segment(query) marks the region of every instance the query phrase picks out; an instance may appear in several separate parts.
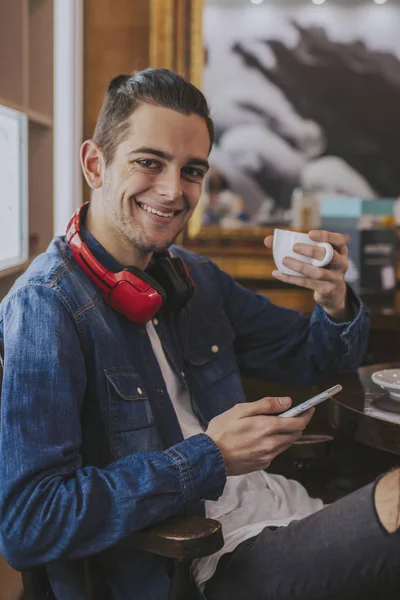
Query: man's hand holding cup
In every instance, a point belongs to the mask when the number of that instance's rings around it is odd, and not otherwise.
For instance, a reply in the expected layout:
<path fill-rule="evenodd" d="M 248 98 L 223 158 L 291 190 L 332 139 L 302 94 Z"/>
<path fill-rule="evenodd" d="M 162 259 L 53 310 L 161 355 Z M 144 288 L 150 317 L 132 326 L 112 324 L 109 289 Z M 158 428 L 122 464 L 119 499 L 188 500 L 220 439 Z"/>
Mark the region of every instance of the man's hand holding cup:
<path fill-rule="evenodd" d="M 267 236 L 264 241 L 266 247 L 272 249 L 275 263 L 278 268 L 271 274 L 277 279 L 286 283 L 313 290 L 315 301 L 323 307 L 325 311 L 333 320 L 340 321 L 348 320 L 348 312 L 346 308 L 347 288 L 344 277 L 348 267 L 348 250 L 345 235 L 321 230 L 313 230 L 307 234 L 286 230 L 275 229 L 273 236 Z"/>

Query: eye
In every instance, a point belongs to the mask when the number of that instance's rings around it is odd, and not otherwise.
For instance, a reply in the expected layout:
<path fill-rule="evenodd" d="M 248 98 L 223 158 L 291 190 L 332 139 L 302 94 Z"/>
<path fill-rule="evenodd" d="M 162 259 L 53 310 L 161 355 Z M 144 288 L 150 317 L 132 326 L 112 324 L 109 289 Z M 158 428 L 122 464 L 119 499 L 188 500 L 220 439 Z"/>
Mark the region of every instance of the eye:
<path fill-rule="evenodd" d="M 137 160 L 136 163 L 148 169 L 154 169 L 159 167 L 160 165 L 158 162 L 152 159 L 139 159 L 141 160 Z"/>
<path fill-rule="evenodd" d="M 205 172 L 201 169 L 194 167 L 186 167 L 182 169 L 183 173 L 191 178 L 196 179 L 203 179 L 205 175 Z"/>

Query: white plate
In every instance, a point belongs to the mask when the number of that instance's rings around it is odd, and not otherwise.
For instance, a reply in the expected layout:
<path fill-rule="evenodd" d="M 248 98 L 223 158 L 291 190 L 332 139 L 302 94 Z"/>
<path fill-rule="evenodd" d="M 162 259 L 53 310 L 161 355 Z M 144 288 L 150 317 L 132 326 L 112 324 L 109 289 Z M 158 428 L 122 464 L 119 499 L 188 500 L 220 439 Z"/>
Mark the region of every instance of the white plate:
<path fill-rule="evenodd" d="M 387 369 L 383 370 L 374 372 L 371 376 L 372 381 L 379 386 L 387 391 L 392 398 L 397 401 L 400 401 L 400 369 Z"/>

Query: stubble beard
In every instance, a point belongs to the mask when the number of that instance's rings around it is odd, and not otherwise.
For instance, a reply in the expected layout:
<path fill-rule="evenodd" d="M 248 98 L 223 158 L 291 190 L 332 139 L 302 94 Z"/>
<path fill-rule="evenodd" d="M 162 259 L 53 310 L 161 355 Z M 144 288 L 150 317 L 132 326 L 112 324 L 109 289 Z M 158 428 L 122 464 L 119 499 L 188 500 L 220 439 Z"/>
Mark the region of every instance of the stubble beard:
<path fill-rule="evenodd" d="M 124 243 L 137 250 L 141 255 L 146 255 L 150 253 L 159 252 L 167 250 L 174 242 L 185 226 L 183 226 L 166 242 L 159 244 L 153 240 L 148 239 L 145 231 L 142 230 L 132 218 L 120 214 L 118 210 L 114 210 L 113 219 L 115 225 L 116 233 L 123 237 Z M 139 206 L 137 210 L 141 210 Z"/>
<path fill-rule="evenodd" d="M 169 241 L 163 244 L 158 244 L 146 239 L 146 233 L 133 220 L 132 216 L 127 217 L 119 211 L 119 205 L 115 204 L 112 193 L 112 186 L 110 178 L 106 175 L 104 183 L 104 197 L 106 206 L 112 207 L 112 221 L 114 224 L 114 234 L 122 237 L 125 244 L 134 249 L 144 256 L 150 253 L 166 251 L 172 245 L 184 228 L 185 224 L 182 225 Z M 137 205 L 137 211 L 141 209 Z"/>

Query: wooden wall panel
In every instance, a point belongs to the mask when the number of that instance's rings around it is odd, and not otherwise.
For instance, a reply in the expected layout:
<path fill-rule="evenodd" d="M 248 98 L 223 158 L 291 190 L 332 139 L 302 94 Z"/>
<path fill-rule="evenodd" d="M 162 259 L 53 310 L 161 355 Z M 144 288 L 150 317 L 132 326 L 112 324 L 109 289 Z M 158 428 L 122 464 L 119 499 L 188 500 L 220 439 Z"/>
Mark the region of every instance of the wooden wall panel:
<path fill-rule="evenodd" d="M 149 67 L 150 13 L 149 0 L 85 0 L 84 32 L 84 134 L 86 138 L 92 136 L 97 117 L 102 104 L 103 97 L 109 80 L 117 74 L 126 73 Z"/>

